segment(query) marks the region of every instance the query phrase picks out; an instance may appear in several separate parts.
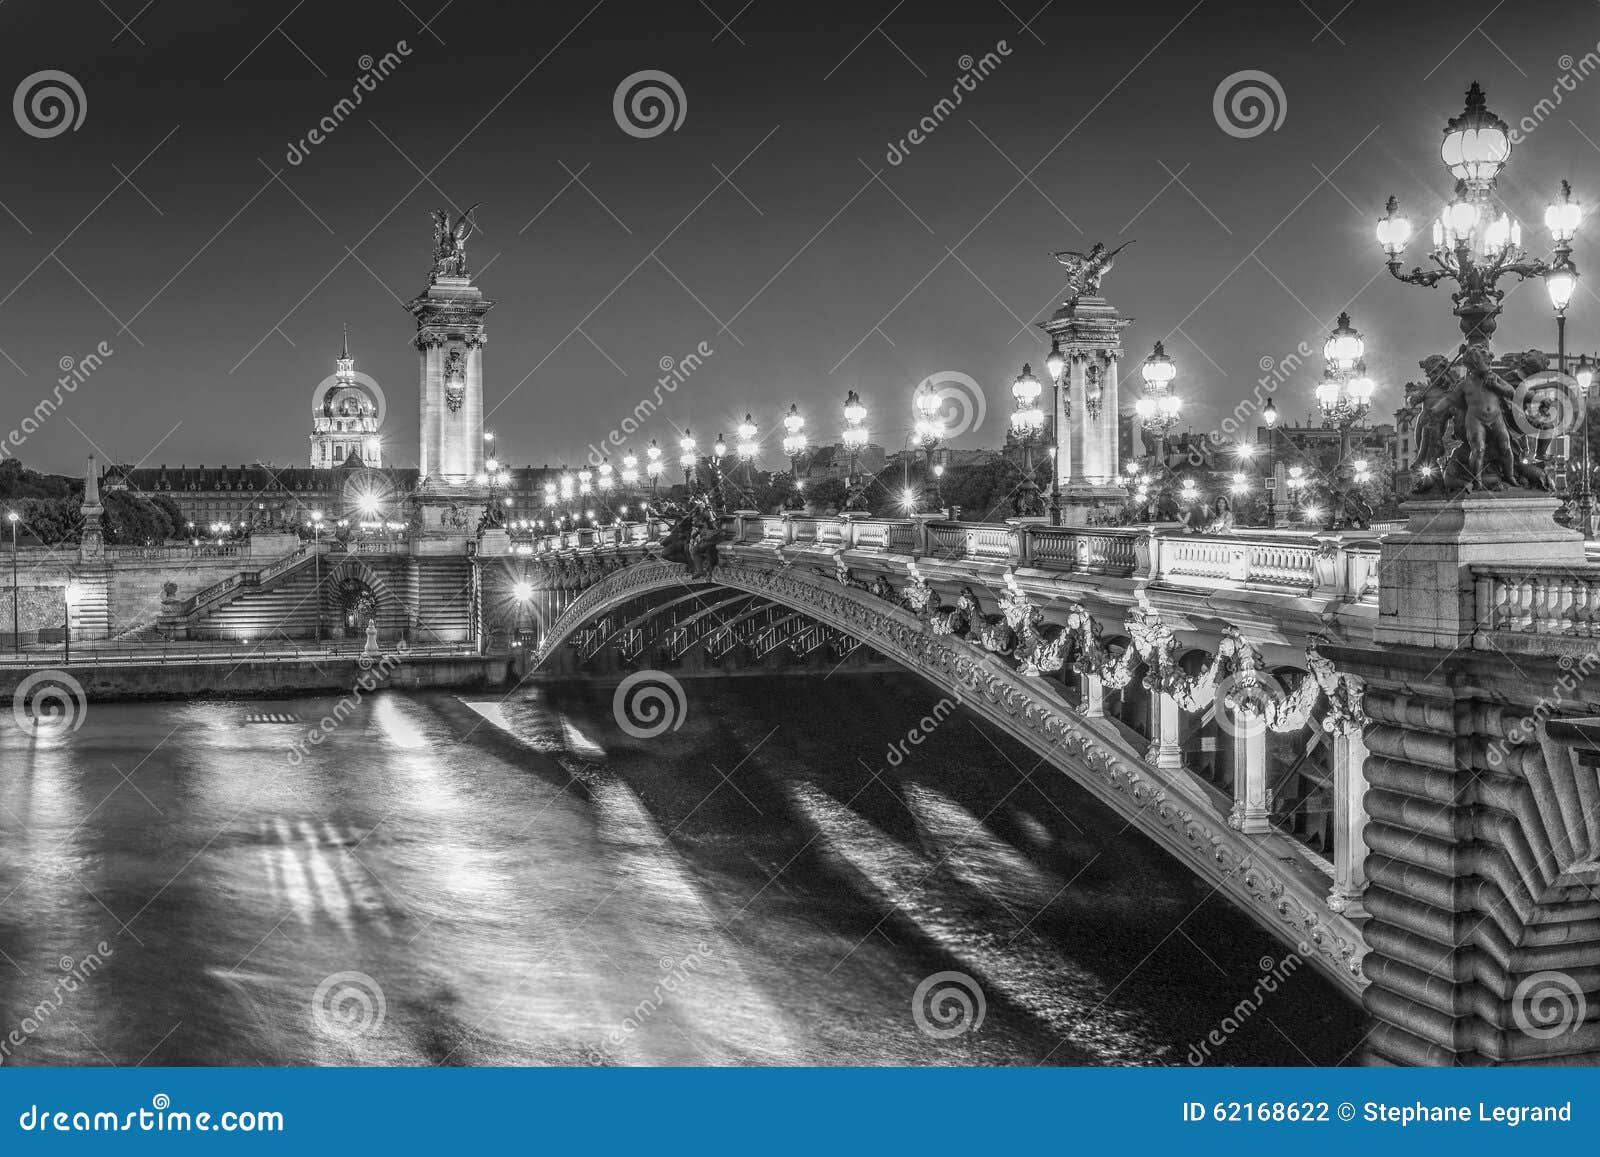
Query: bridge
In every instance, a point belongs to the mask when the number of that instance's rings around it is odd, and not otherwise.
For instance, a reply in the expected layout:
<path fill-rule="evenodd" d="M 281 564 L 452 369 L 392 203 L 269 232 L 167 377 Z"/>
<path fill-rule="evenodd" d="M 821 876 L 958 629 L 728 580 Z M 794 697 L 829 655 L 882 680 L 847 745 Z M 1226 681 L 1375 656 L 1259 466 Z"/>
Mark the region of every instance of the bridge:
<path fill-rule="evenodd" d="M 669 528 L 661 522 L 617 524 L 532 536 L 495 528 L 390 541 L 252 543 L 226 556 L 148 559 L 86 546 L 59 577 L 40 577 L 39 605 L 59 617 L 65 589 L 75 648 L 158 634 L 172 645 L 273 647 L 316 637 L 349 645 L 369 622 L 382 645 L 475 651 L 504 675 L 713 674 L 738 668 L 829 670 L 867 655 L 915 673 L 1085 787 L 1337 984 L 1373 1016 L 1369 1059 L 1404 1064 L 1600 1063 L 1600 570 L 1580 536 L 1554 522 L 1555 498 L 1512 491 L 1408 502 L 1409 523 L 1377 532 L 1250 530 L 1211 534 L 1176 526 L 1080 527 L 742 512 L 724 516 L 715 565 L 699 574 L 664 557 Z"/>
<path fill-rule="evenodd" d="M 1600 788 L 1593 740 L 1599 733 L 1600 564 L 1587 563 L 1579 536 L 1554 524 L 1550 498 L 1510 493 L 1414 505 L 1408 528 L 1386 534 L 1264 531 L 1204 535 L 1170 527 L 1098 528 L 742 513 L 726 516 L 716 565 L 702 576 L 661 558 L 664 524 L 628 524 L 482 544 L 475 558 L 486 644 L 530 643 L 522 669 L 610 673 L 789 666 L 819 655 L 831 667 L 862 647 L 911 671 L 1012 736 L 1112 807 L 1363 1004 L 1375 1019 L 1368 1059 L 1407 1064 L 1594 1063 L 1600 1060 Z M 1544 1033 L 1553 1000 L 1579 1013 Z"/>

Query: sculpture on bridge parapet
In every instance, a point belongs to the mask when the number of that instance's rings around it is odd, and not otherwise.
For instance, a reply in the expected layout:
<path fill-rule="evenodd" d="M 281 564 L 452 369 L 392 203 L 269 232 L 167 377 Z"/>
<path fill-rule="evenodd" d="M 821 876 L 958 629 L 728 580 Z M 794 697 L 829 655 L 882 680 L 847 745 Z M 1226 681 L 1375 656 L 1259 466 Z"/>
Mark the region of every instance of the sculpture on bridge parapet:
<path fill-rule="evenodd" d="M 1449 492 L 1514 488 L 1549 490 L 1553 487 L 1532 443 L 1559 434 L 1564 413 L 1583 404 L 1580 398 L 1552 398 L 1573 388 L 1558 379 L 1544 377 L 1550 358 L 1540 350 L 1530 350 L 1504 358 L 1498 370 L 1487 345 L 1466 345 L 1454 359 L 1435 353 L 1418 362 L 1426 380 L 1410 385 L 1406 404 L 1416 416 L 1419 477 L 1415 488 L 1419 493 L 1441 490 Z"/>
<path fill-rule="evenodd" d="M 1069 269 L 1066 300 L 1070 301 L 1084 295 L 1099 296 L 1103 279 L 1113 269 L 1116 256 L 1134 241 L 1130 240 L 1110 251 L 1103 242 L 1096 242 L 1087 253 L 1071 250 L 1055 251 L 1050 256 Z"/>

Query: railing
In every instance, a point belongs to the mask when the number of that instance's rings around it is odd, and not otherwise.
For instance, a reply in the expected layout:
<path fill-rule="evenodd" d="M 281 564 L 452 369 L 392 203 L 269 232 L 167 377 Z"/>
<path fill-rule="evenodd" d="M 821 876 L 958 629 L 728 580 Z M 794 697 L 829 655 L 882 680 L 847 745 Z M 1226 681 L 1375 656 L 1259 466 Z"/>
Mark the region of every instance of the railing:
<path fill-rule="evenodd" d="M 255 581 L 257 585 L 270 581 L 286 571 L 309 559 L 312 549 L 311 545 L 307 544 L 299 549 L 279 559 L 256 572 Z"/>
<path fill-rule="evenodd" d="M 108 546 L 104 554 L 108 559 L 119 561 L 166 561 L 211 558 L 237 558 L 250 556 L 250 546 L 248 542 L 218 544 L 146 546 Z"/>
<path fill-rule="evenodd" d="M 856 516 L 822 517 L 791 514 L 767 515 L 745 512 L 729 516 L 726 525 L 731 542 L 790 550 L 850 550 L 948 562 L 961 561 L 1036 570 L 1108 576 L 1181 587 L 1249 589 L 1307 596 L 1315 594 L 1369 602 L 1375 599 L 1379 544 L 1375 537 L 1350 538 L 1289 531 L 1245 531 L 1214 535 L 1157 527 L 1053 527 L 1029 521 L 1006 524 L 953 522 L 931 519 L 887 519 Z M 666 525 L 629 524 L 622 527 L 560 532 L 535 541 L 537 552 L 584 549 L 657 537 Z"/>
<path fill-rule="evenodd" d="M 1478 634 L 1493 633 L 1540 636 L 1568 636 L 1584 639 L 1600 638 L 1600 565 L 1519 567 L 1498 564 L 1473 567 Z"/>

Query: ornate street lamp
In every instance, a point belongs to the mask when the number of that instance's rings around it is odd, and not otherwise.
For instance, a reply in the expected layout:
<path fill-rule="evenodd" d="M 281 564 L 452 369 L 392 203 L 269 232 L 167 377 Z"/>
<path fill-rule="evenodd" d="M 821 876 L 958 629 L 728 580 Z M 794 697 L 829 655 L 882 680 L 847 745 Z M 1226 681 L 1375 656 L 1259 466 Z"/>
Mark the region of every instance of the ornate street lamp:
<path fill-rule="evenodd" d="M 843 410 L 846 425 L 842 433 L 842 440 L 849 453 L 849 472 L 847 478 L 847 498 L 845 506 L 846 511 L 865 509 L 864 488 L 858 484 L 857 470 L 860 451 L 867 443 L 869 434 L 865 424 L 867 409 L 855 391 L 848 390 Z"/>
<path fill-rule="evenodd" d="M 1043 387 L 1032 374 L 1030 366 L 1026 363 L 1012 385 L 1012 392 L 1017 404 L 1011 418 L 1012 427 L 1023 447 L 1023 468 L 1022 501 L 1027 514 L 1036 514 L 1039 497 L 1033 462 L 1033 443 L 1044 426 L 1044 414 L 1038 403 Z M 1058 347 L 1053 346 L 1053 351 L 1059 355 Z"/>
<path fill-rule="evenodd" d="M 1178 420 L 1182 404 L 1170 385 L 1176 377 L 1176 363 L 1165 353 L 1163 343 L 1157 340 L 1151 355 L 1144 362 L 1141 371 L 1146 391 L 1136 404 L 1136 413 L 1145 429 L 1153 434 L 1157 442 L 1156 461 L 1165 468 L 1167 435 Z"/>
<path fill-rule="evenodd" d="M 791 460 L 791 476 L 796 494 L 797 502 L 799 492 L 803 487 L 800 471 L 800 461 L 806 455 L 808 444 L 804 429 L 805 419 L 792 402 L 788 412 L 783 419 L 783 424 L 786 431 L 782 444 L 785 455 Z"/>
<path fill-rule="evenodd" d="M 923 471 L 921 503 L 912 503 L 930 512 L 939 508 L 939 498 L 933 468 L 933 457 L 935 450 L 946 434 L 946 427 L 941 410 L 942 398 L 931 382 L 925 381 L 915 391 L 913 400 L 915 412 L 914 433 L 923 451 Z"/>
<path fill-rule="evenodd" d="M 692 436 L 691 431 L 686 428 L 679 441 L 680 451 L 680 464 L 684 471 L 685 484 L 686 490 L 692 490 L 692 476 L 696 460 L 696 441 Z"/>
<path fill-rule="evenodd" d="M 1275 455 L 1276 425 L 1279 416 L 1272 397 L 1268 396 L 1262 415 L 1268 434 L 1269 458 L 1268 478 L 1271 480 L 1268 507 L 1268 528 L 1276 528 L 1276 510 L 1279 499 L 1275 469 Z"/>
<path fill-rule="evenodd" d="M 1060 404 L 1060 391 L 1067 361 L 1060 347 L 1059 338 L 1053 337 L 1050 351 L 1046 358 L 1045 365 L 1052 381 L 1051 440 L 1049 455 L 1051 462 L 1051 472 L 1049 520 L 1051 526 L 1061 526 L 1060 481 L 1060 461 L 1063 409 Z"/>
<path fill-rule="evenodd" d="M 656 494 L 662 466 L 661 459 L 662 451 L 653 437 L 646 451 L 647 457 L 646 472 L 651 481 L 651 494 L 653 499 Z"/>
<path fill-rule="evenodd" d="M 736 451 L 741 462 L 752 463 L 758 453 L 758 445 L 756 439 L 758 431 L 751 414 L 747 413 L 744 419 L 737 428 L 737 435 L 739 439 Z"/>
<path fill-rule="evenodd" d="M 1335 468 L 1333 494 L 1326 530 L 1343 529 L 1347 524 L 1348 463 L 1351 429 L 1369 413 L 1374 386 L 1362 360 L 1365 350 L 1364 339 L 1353 327 L 1348 314 L 1342 312 L 1330 337 L 1325 341 L 1323 351 L 1326 364 L 1323 377 L 1316 388 L 1315 395 L 1326 426 L 1337 426 L 1340 432 L 1339 458 Z"/>
<path fill-rule="evenodd" d="M 1571 244 L 1583 215 L 1566 181 L 1544 216 L 1552 238 L 1552 261 L 1528 257 L 1521 248 L 1521 223 L 1494 209 L 1489 197 L 1513 150 L 1509 126 L 1487 108 L 1484 92 L 1475 81 L 1467 92 L 1465 110 L 1446 123 L 1440 157 L 1456 179 L 1455 196 L 1433 223 L 1430 258 L 1438 268 L 1402 270 L 1401 257 L 1412 233 L 1412 224 L 1391 195 L 1376 235 L 1386 254 L 1388 269 L 1397 280 L 1430 288 L 1445 280 L 1455 282 L 1454 308 L 1465 342 L 1458 361 L 1473 347 L 1481 347 L 1487 356 L 1506 290 L 1500 287 L 1502 277 L 1544 278 L 1558 321 L 1558 344 L 1564 345 L 1564 313 L 1575 288 L 1578 273 L 1571 260 Z"/>

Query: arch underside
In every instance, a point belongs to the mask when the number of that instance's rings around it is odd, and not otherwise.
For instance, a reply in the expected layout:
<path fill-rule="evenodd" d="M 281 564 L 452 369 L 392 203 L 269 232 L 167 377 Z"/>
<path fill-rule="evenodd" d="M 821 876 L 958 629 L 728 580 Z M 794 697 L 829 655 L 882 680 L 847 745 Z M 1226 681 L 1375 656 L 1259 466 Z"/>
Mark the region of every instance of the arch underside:
<path fill-rule="evenodd" d="M 699 589 L 719 603 L 727 592 L 753 595 L 863 644 L 934 684 L 949 696 L 1027 745 L 1161 845 L 1356 998 L 1361 990 L 1364 942 L 1354 923 L 1325 907 L 1323 880 L 1308 879 L 1285 865 L 1293 860 L 1289 837 L 1276 833 L 1248 836 L 1230 827 L 1185 773 L 1153 767 L 1113 721 L 1084 715 L 1045 677 L 1025 675 L 996 655 L 961 637 L 935 633 L 914 612 L 874 594 L 798 568 L 752 566 L 740 560 L 718 564 L 711 578 L 689 578 L 681 565 L 648 560 L 611 572 L 583 590 L 546 631 L 534 664 L 543 664 L 578 631 L 621 606 L 657 591 Z"/>

